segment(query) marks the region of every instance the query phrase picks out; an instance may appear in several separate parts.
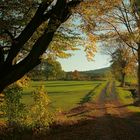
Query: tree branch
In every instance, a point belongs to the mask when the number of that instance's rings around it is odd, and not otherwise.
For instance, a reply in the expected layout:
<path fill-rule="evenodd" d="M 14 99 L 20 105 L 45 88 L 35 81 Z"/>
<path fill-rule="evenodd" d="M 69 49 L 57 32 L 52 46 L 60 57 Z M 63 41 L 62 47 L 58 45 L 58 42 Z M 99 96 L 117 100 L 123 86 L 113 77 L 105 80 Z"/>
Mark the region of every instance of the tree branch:
<path fill-rule="evenodd" d="M 5 67 L 5 69 L 6 71 L 3 70 L 1 75 L 0 82 L 0 92 L 8 85 L 14 82 L 20 78 L 26 73 L 28 72 L 41 62 L 41 57 L 42 55 L 48 47 L 50 43 L 51 42 L 55 32 L 61 24 L 61 23 L 65 21 L 64 13 L 69 9 L 65 8 L 67 7 L 67 4 L 65 0 L 58 0 L 55 6 L 55 8 L 53 14 L 53 16 L 52 14 L 48 23 L 48 25 L 44 33 L 35 43 L 32 48 L 32 49 L 28 55 L 28 56 L 18 63 L 14 65 L 11 65 L 7 70 L 7 67 Z"/>
<path fill-rule="evenodd" d="M 13 60 L 19 52 L 20 50 L 23 46 L 30 38 L 36 30 L 42 23 L 43 22 L 43 18 L 42 17 L 46 9 L 49 5 L 48 2 L 44 2 L 41 4 L 40 5 L 34 16 L 25 28 L 21 33 L 15 40 L 14 44 L 12 46 L 10 51 L 9 52 L 8 56 L 6 60 L 6 63 L 9 65 L 11 65 Z M 49 19 L 49 16 L 48 17 Z"/>
<path fill-rule="evenodd" d="M 8 35 L 12 41 L 14 40 L 14 36 L 13 35 L 9 30 L 5 29 L 4 29 L 3 33 L 9 34 Z"/>
<path fill-rule="evenodd" d="M 133 46 L 128 43 L 127 44 L 127 40 L 126 42 L 120 33 L 117 29 L 118 28 L 114 26 L 116 25 L 114 25 L 108 21 L 104 19 L 101 20 L 103 20 L 114 28 L 115 31 L 123 42 L 127 45 L 129 45 L 127 46 L 135 50 L 136 51 L 137 51 L 139 50 L 133 47 Z"/>

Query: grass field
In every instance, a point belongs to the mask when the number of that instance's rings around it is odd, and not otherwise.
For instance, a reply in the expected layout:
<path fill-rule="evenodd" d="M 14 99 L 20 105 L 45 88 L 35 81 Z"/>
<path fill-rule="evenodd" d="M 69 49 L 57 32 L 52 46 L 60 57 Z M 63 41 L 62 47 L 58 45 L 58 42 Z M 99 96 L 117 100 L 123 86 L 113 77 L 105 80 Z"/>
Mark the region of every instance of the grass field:
<path fill-rule="evenodd" d="M 136 77 L 134 76 L 127 76 L 125 80 L 127 83 L 133 84 L 137 84 L 138 81 Z"/>
<path fill-rule="evenodd" d="M 32 103 L 32 91 L 36 90 L 42 85 L 44 86 L 48 93 L 49 97 L 51 101 L 50 107 L 51 109 L 68 110 L 76 106 L 76 105 L 84 103 L 94 99 L 94 96 L 97 97 L 105 82 L 97 81 L 49 81 L 45 82 L 31 82 L 29 87 L 24 90 L 23 101 L 24 103 L 28 104 Z"/>
<path fill-rule="evenodd" d="M 120 83 L 118 82 L 117 81 L 116 91 L 117 89 L 118 96 L 121 102 L 125 105 L 126 105 L 129 110 L 133 112 L 140 112 L 140 108 L 136 106 L 130 105 L 134 103 L 134 98 L 133 100 L 132 95 L 130 91 L 128 91 L 128 88 L 119 87 Z"/>

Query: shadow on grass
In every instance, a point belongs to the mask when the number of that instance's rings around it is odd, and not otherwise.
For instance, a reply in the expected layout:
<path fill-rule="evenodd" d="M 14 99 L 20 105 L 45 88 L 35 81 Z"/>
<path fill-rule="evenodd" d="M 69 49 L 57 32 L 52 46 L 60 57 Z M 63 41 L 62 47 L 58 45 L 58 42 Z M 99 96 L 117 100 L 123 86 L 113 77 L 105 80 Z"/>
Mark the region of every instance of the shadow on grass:
<path fill-rule="evenodd" d="M 77 86 L 87 86 L 88 85 L 88 86 L 93 84 L 54 84 L 50 85 L 49 84 L 44 87 L 69 87 L 74 86 L 72 87 Z M 35 86 L 31 86 L 35 88 L 40 87 L 35 85 L 33 85 Z M 95 82 L 94 84 L 96 84 Z"/>
<path fill-rule="evenodd" d="M 55 126 L 53 128 L 50 133 L 46 138 L 47 139 L 48 137 L 48 140 L 129 140 L 139 140 L 140 135 L 139 131 L 140 127 L 140 120 L 134 121 L 133 121 L 137 115 L 138 116 L 140 117 L 140 115 L 135 114 L 126 118 L 122 118 L 106 114 L 105 116 L 97 117 L 89 116 L 87 119 L 81 120 L 74 124 L 66 124 Z"/>
<path fill-rule="evenodd" d="M 127 107 L 134 106 L 134 103 L 130 103 L 132 104 L 126 104 L 115 107 L 113 108 L 126 108 Z"/>
<path fill-rule="evenodd" d="M 126 117 L 121 117 L 108 114 L 106 114 L 102 116 L 97 117 L 91 116 L 87 116 L 87 118 L 76 121 L 68 121 L 64 123 L 59 122 L 52 125 L 48 131 L 44 129 L 42 133 L 40 133 L 31 128 L 26 128 L 22 129 L 22 128 L 18 126 L 11 128 L 13 127 L 0 126 L 0 139 L 3 140 L 129 140 L 139 140 L 140 136 L 139 129 L 140 131 L 140 114 L 138 113 L 134 113 L 132 114 L 131 114 Z"/>
<path fill-rule="evenodd" d="M 95 92 L 95 90 L 102 84 L 100 83 L 97 85 L 90 91 L 84 96 L 78 104 L 82 105 L 83 104 L 91 101 L 93 96 L 94 96 Z"/>

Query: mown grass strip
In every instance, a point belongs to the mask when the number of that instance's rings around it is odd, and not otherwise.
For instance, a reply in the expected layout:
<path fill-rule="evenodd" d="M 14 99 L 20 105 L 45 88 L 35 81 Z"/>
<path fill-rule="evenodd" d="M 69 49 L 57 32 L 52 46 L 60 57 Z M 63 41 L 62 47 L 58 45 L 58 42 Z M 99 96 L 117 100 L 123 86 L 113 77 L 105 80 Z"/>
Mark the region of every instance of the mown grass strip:
<path fill-rule="evenodd" d="M 130 91 L 129 91 L 125 88 L 119 87 L 119 84 L 121 83 L 117 82 L 116 83 L 116 91 L 118 95 L 119 100 L 120 98 L 121 104 L 122 102 L 125 106 L 126 104 L 126 106 L 130 111 L 135 112 L 140 112 L 140 107 L 137 107 L 132 105 L 134 101 L 134 99 L 133 99 Z"/>
<path fill-rule="evenodd" d="M 108 82 L 109 81 L 104 81 L 106 82 L 101 83 L 99 86 L 94 92 L 95 93 L 93 97 L 93 101 L 97 101 L 97 99 L 98 99 L 100 94 L 102 91 L 106 86 Z"/>

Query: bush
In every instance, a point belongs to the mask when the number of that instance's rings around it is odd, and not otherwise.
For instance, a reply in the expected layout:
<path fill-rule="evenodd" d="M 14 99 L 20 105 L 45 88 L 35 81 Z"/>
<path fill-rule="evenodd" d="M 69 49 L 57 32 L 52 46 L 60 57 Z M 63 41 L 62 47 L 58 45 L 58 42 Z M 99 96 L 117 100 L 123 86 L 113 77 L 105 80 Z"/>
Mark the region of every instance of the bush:
<path fill-rule="evenodd" d="M 34 134 L 45 134 L 49 127 L 53 122 L 53 115 L 49 112 L 48 107 L 50 101 L 46 92 L 43 86 L 37 89 L 39 90 L 34 91 L 33 96 L 33 104 L 29 106 L 22 103 L 21 104 L 22 94 L 23 89 L 22 88 L 19 84 L 15 83 L 10 86 L 4 91 L 5 96 L 4 97 L 4 101 L 3 110 L 8 120 L 9 128 L 14 128 L 11 133 L 11 137 L 18 135 L 19 135 L 25 131 L 27 130 L 33 133 Z M 9 134 L 9 138 L 10 136 L 10 132 Z"/>
<path fill-rule="evenodd" d="M 48 130 L 48 129 L 50 125 L 53 121 L 53 115 L 49 112 L 48 107 L 48 106 L 50 102 L 49 98 L 48 97 L 47 93 L 42 85 L 41 87 L 37 89 L 39 90 L 34 91 L 33 96 L 34 102 L 29 108 L 29 112 L 25 120 L 25 124 L 32 128 L 35 132 L 39 131 L 40 132 Z"/>
<path fill-rule="evenodd" d="M 9 123 L 11 125 L 19 124 L 20 120 L 20 117 L 21 119 L 24 115 L 25 111 L 25 105 L 22 103 L 20 101 L 22 97 L 22 91 L 23 91 L 22 87 L 21 87 L 16 83 L 13 84 L 9 86 L 9 87 L 5 89 L 4 94 L 4 102 L 3 106 L 4 110 L 3 110 L 5 113 Z"/>

